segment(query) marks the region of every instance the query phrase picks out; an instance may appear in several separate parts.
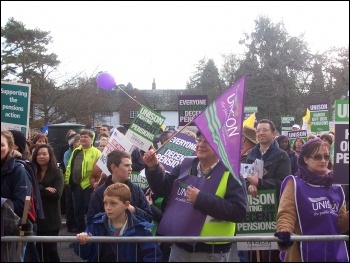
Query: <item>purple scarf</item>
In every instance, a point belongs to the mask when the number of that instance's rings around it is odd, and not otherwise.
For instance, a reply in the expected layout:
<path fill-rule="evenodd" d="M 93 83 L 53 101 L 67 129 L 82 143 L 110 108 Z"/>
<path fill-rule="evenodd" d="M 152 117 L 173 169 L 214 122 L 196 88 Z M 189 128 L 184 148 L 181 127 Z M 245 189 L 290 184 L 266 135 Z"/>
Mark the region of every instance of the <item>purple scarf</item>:
<path fill-rule="evenodd" d="M 294 175 L 296 176 L 307 183 L 314 185 L 319 185 L 321 186 L 328 187 L 332 186 L 333 182 L 333 172 L 331 171 L 323 176 L 318 175 L 312 172 L 304 166 L 300 166 L 300 164 L 297 173 Z"/>

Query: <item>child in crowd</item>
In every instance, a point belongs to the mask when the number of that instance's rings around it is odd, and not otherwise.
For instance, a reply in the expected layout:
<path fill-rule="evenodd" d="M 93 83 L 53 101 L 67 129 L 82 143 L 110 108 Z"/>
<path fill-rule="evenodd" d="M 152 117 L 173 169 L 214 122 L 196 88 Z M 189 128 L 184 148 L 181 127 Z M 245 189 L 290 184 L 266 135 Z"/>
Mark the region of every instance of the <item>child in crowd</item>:
<path fill-rule="evenodd" d="M 88 225 L 86 231 L 76 235 L 79 242 L 75 247 L 75 253 L 79 255 L 82 259 L 91 262 L 160 262 L 162 259 L 162 253 L 158 245 L 152 242 L 130 243 L 109 242 L 105 243 L 88 243 L 89 236 L 152 236 L 150 229 L 153 225 L 129 211 L 128 206 L 130 205 L 131 195 L 130 188 L 126 185 L 122 183 L 114 183 L 106 188 L 103 199 L 105 212 L 98 213 Z"/>

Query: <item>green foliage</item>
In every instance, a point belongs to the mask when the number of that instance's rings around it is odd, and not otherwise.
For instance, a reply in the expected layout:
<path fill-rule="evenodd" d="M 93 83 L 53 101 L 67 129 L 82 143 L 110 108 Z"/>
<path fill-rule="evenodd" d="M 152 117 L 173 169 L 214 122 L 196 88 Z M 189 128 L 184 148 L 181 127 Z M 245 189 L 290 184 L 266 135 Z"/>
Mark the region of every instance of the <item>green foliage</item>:
<path fill-rule="evenodd" d="M 52 39 L 49 32 L 38 30 L 40 29 L 27 29 L 23 23 L 15 20 L 14 18 L 10 18 L 5 26 L 1 28 L 1 37 L 6 40 L 2 43 L 1 74 L 2 74 L 1 78 L 9 81 L 19 81 L 23 83 L 30 83 L 33 78 L 37 79 L 45 75 L 48 68 L 56 68 L 61 62 L 57 59 L 57 55 L 53 53 L 47 55 L 47 45 L 51 43 Z"/>

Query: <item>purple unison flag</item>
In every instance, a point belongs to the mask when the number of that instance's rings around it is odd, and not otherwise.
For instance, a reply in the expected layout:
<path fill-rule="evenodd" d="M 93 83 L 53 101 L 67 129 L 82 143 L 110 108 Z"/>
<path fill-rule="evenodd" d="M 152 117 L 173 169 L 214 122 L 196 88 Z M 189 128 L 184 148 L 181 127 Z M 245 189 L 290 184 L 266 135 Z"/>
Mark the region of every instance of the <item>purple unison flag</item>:
<path fill-rule="evenodd" d="M 237 181 L 242 185 L 240 178 L 240 159 L 242 135 L 242 125 L 244 118 L 244 114 L 246 74 L 238 81 L 212 103 L 193 120 L 197 127 L 206 139 L 210 145 Z"/>

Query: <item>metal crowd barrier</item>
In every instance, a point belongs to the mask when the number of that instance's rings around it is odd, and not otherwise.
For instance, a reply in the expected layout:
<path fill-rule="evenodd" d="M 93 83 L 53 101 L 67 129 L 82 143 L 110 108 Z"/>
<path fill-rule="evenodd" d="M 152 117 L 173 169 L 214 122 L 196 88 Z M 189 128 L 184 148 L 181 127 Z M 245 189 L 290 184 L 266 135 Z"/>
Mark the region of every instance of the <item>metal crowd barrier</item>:
<path fill-rule="evenodd" d="M 89 242 L 150 242 L 168 242 L 172 243 L 185 242 L 191 243 L 192 242 L 278 242 L 279 240 L 277 237 L 265 235 L 261 236 L 235 236 L 231 237 L 225 236 L 212 236 L 208 237 L 190 236 L 183 237 L 173 236 L 169 236 L 133 237 L 99 237 L 95 236 L 89 237 Z M 1 236 L 1 242 L 77 242 L 76 236 L 25 236 L 21 237 L 17 236 Z M 349 241 L 349 235 L 322 235 L 306 236 L 292 235 L 290 240 L 294 242 L 305 241 Z"/>
<path fill-rule="evenodd" d="M 117 243 L 124 242 L 132 243 L 153 242 L 159 242 L 174 243 L 185 242 L 189 243 L 196 242 L 276 242 L 281 241 L 276 237 L 267 235 L 257 236 L 234 236 L 230 237 L 216 236 L 207 237 L 191 236 L 184 237 L 172 236 L 168 236 L 166 237 L 162 236 L 140 237 L 99 237 L 95 236 L 89 237 L 88 242 L 94 243 L 95 242 L 104 243 L 113 242 Z M 58 242 L 56 243 L 67 242 L 71 243 L 73 242 L 77 242 L 76 236 L 26 236 L 22 237 L 16 236 L 2 236 L 1 239 L 1 243 L 6 242 Z M 309 242 L 318 241 L 349 241 L 349 235 L 327 235 L 307 236 L 291 235 L 291 241 L 295 242 L 306 241 L 311 241 Z"/>

